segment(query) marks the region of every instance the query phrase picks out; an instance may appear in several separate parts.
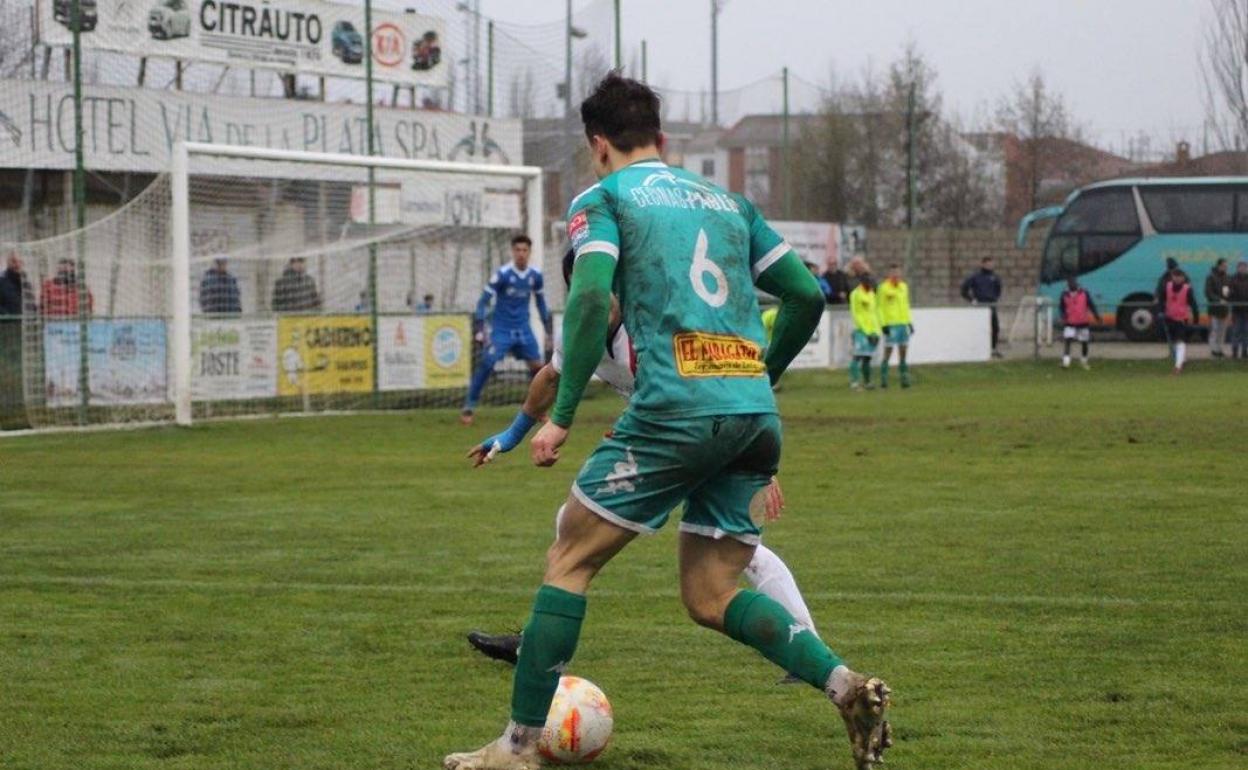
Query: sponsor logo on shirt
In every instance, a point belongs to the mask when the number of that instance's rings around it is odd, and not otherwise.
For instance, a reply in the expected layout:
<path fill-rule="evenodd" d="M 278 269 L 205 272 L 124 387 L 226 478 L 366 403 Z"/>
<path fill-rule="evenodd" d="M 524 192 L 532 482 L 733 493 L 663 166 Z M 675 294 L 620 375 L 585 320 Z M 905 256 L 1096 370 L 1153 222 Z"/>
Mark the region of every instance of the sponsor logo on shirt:
<path fill-rule="evenodd" d="M 583 211 L 576 214 L 568 223 L 568 236 L 574 248 L 579 246 L 589 238 L 589 230 L 587 213 Z"/>
<path fill-rule="evenodd" d="M 678 375 L 685 377 L 756 377 L 765 374 L 766 368 L 761 359 L 761 349 L 759 345 L 742 337 L 696 332 L 685 332 L 673 336 L 673 346 Z"/>

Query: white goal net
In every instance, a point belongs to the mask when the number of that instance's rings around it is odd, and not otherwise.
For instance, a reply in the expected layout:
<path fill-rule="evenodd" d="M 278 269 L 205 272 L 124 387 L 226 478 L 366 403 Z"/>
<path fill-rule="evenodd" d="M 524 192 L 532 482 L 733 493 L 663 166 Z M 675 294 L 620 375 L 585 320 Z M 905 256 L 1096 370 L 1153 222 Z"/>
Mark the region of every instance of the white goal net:
<path fill-rule="evenodd" d="M 23 400 L 28 423 L 34 428 L 139 422 L 189 422 L 206 417 L 460 405 L 481 348 L 474 340 L 474 309 L 492 272 L 510 260 L 510 241 L 519 233 L 533 238 L 532 265 L 543 266 L 541 177 L 538 168 L 375 158 L 187 143 L 175 148 L 173 167 L 122 208 L 81 230 L 48 240 L 5 246 L 23 260 L 31 285 L 21 327 Z M 501 365 L 485 394 L 488 403 L 520 399 L 527 386 L 527 367 Z M 535 335 L 544 338 L 536 316 Z"/>

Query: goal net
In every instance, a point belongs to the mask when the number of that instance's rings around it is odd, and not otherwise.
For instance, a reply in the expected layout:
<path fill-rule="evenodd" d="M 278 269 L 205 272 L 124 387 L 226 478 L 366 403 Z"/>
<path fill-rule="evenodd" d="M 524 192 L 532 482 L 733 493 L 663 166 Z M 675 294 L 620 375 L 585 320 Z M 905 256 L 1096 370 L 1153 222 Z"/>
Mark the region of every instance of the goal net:
<path fill-rule="evenodd" d="M 533 238 L 532 266 L 543 264 L 541 176 L 536 168 L 374 158 L 186 143 L 175 148 L 172 169 L 107 218 L 58 238 L 14 245 L 32 285 L 21 328 L 23 395 L 31 428 L 139 422 L 191 422 L 196 419 L 268 414 L 461 405 L 483 347 L 474 338 L 474 310 L 492 273 L 511 259 L 510 239 L 522 233 Z M 528 370 L 520 361 L 500 364 L 484 394 L 484 404 L 520 400 L 527 388 Z M 545 338 L 536 310 L 532 319 L 536 340 Z"/>

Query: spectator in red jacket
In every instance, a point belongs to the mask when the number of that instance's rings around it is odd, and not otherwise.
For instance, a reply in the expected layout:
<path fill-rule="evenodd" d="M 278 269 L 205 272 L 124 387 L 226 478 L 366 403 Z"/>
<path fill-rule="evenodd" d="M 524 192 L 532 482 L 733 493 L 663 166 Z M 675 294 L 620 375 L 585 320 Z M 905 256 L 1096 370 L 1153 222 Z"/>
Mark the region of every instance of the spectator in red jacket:
<path fill-rule="evenodd" d="M 63 259 L 58 262 L 56 275 L 42 282 L 40 298 L 40 308 L 44 317 L 77 317 L 79 313 L 79 285 L 74 260 Z M 86 313 L 90 316 L 93 306 L 93 299 L 88 289 L 86 293 Z"/>

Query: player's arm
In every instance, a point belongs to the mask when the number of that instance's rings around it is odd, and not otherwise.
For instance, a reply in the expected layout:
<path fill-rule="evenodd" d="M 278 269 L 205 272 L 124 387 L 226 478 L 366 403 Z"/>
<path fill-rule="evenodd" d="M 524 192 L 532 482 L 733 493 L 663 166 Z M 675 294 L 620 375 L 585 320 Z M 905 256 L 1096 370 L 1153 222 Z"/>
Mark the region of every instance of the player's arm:
<path fill-rule="evenodd" d="M 1192 314 L 1193 324 L 1198 324 L 1200 315 L 1199 310 L 1199 306 L 1194 291 L 1188 291 L 1188 302 Z"/>
<path fill-rule="evenodd" d="M 1099 324 L 1100 317 L 1100 313 L 1092 298 L 1091 292 L 1088 292 L 1087 297 L 1088 307 L 1091 314 L 1097 321 Z"/>
<path fill-rule="evenodd" d="M 534 295 L 536 304 L 546 335 L 549 336 L 553 333 L 552 316 L 547 306 L 544 294 L 544 277 L 539 274 L 537 278 L 536 290 Z"/>
<path fill-rule="evenodd" d="M 805 346 L 818 326 L 825 307 L 825 298 L 817 283 L 795 251 L 789 249 L 784 255 L 763 270 L 755 281 L 758 287 L 780 299 L 770 342 L 764 358 L 771 384 L 775 384 L 792 361 Z"/>
<path fill-rule="evenodd" d="M 486 438 L 468 452 L 467 457 L 474 460 L 474 467 L 478 467 L 491 461 L 496 454 L 509 452 L 522 442 L 532 428 L 550 408 L 555 402 L 560 375 L 559 370 L 553 362 L 542 367 L 532 380 L 525 400 L 512 423 L 505 431 Z"/>
<path fill-rule="evenodd" d="M 818 325 L 826 305 L 826 299 L 817 281 L 794 250 L 771 228 L 748 200 L 737 195 L 750 235 L 750 263 L 755 282 L 758 287 L 781 300 L 764 360 L 772 384 L 776 384 L 788 366 L 808 342 Z"/>
<path fill-rule="evenodd" d="M 611 289 L 616 266 L 616 257 L 608 252 L 592 251 L 578 256 L 575 266 L 563 324 L 563 371 L 558 383 L 558 391 L 550 421 L 565 430 L 571 426 L 576 411 L 585 389 L 601 359 L 608 335 L 611 303 Z"/>

